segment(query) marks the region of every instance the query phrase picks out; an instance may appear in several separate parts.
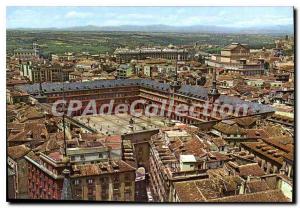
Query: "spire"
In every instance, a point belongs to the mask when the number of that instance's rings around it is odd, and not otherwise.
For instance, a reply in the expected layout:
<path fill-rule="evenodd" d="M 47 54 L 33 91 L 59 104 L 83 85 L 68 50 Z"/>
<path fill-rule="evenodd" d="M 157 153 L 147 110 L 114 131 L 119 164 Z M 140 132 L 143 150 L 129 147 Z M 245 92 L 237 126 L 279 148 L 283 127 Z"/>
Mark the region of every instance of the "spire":
<path fill-rule="evenodd" d="M 214 68 L 213 71 L 213 75 L 212 86 L 209 92 L 208 93 L 209 99 L 213 102 L 215 102 L 216 98 L 217 100 L 218 98 L 220 95 L 220 93 L 218 91 L 217 87 L 216 72 L 216 68 Z"/>
<path fill-rule="evenodd" d="M 178 80 L 178 72 L 177 74 L 178 68 L 178 59 L 180 59 L 180 55 L 178 53 L 178 56 L 176 60 L 175 67 L 175 75 L 174 80 L 171 84 L 171 88 L 173 89 L 173 93 L 174 92 L 178 91 L 181 87 L 181 86 Z"/>
<path fill-rule="evenodd" d="M 61 196 L 61 200 L 72 200 L 72 195 L 70 179 L 70 172 L 67 168 L 65 169 L 64 169 L 62 173 L 63 173 L 64 177 L 62 191 Z"/>

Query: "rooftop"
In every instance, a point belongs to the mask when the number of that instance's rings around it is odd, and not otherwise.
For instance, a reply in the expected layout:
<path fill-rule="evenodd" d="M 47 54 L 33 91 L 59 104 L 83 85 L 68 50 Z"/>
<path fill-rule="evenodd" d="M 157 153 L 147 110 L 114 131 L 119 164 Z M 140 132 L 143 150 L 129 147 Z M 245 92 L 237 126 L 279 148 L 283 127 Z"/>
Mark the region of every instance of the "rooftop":
<path fill-rule="evenodd" d="M 166 83 L 161 83 L 153 80 L 145 79 L 126 79 L 124 80 L 98 80 L 86 82 L 82 82 L 64 83 L 64 89 L 63 87 L 63 83 L 42 83 L 42 88 L 45 94 L 50 93 L 58 93 L 63 91 L 70 91 L 87 90 L 96 89 L 109 88 L 129 86 L 137 86 L 145 88 L 149 88 L 153 90 L 161 91 L 169 94 L 170 84 Z M 243 104 L 247 104 L 251 108 L 254 113 L 263 113 L 267 112 L 274 111 L 271 106 L 264 105 L 257 103 L 250 102 L 244 101 L 236 97 L 231 96 L 221 95 L 219 98 L 220 102 L 225 104 L 229 104 L 235 107 L 239 106 Z M 207 100 L 208 96 L 208 89 L 200 86 L 182 85 L 177 93 L 187 96 L 200 99 Z M 39 93 L 39 84 L 38 83 L 31 85 L 30 84 L 18 86 L 16 88 L 24 91 L 29 94 L 36 95 Z"/>
<path fill-rule="evenodd" d="M 125 162 L 121 160 L 117 160 L 119 161 L 102 162 L 95 164 L 75 165 L 72 166 L 74 173 L 72 176 L 73 177 L 92 176 L 110 173 L 119 172 L 135 171 L 135 168 L 131 166 Z"/>
<path fill-rule="evenodd" d="M 201 202 L 219 198 L 224 197 L 226 192 L 231 192 L 235 190 L 238 190 L 239 185 L 241 185 L 242 179 L 238 176 L 226 176 L 221 179 L 222 178 L 211 178 L 198 180 L 179 182 L 175 183 L 175 189 L 178 196 L 181 202 Z"/>
<path fill-rule="evenodd" d="M 180 161 L 183 162 L 196 162 L 195 156 L 193 155 L 180 155 Z"/>
<path fill-rule="evenodd" d="M 94 129 L 98 132 L 104 135 L 122 135 L 128 133 L 152 130 L 167 126 L 168 120 L 162 117 L 157 116 L 147 117 L 148 116 L 133 117 L 127 114 L 116 114 L 112 115 L 105 115 L 87 116 L 83 116 L 73 117 L 77 120 Z M 133 124 L 129 124 L 131 119 L 133 119 Z"/>
<path fill-rule="evenodd" d="M 212 200 L 209 201 L 211 202 L 273 202 L 271 203 L 280 202 L 289 202 L 289 199 L 286 197 L 284 195 L 280 190 L 266 190 L 268 191 L 252 193 L 248 194 L 242 194 L 231 196 L 226 197 Z"/>
<path fill-rule="evenodd" d="M 24 145 L 19 145 L 17 146 L 8 147 L 7 152 L 8 156 L 15 160 L 20 158 L 24 156 L 30 152 L 32 150 Z"/>

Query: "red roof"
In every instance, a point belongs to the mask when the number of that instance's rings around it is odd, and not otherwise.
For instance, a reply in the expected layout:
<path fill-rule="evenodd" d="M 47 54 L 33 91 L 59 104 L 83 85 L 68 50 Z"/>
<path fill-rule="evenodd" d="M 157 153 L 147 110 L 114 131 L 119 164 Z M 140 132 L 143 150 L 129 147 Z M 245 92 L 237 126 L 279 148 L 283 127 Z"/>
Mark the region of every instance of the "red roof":
<path fill-rule="evenodd" d="M 59 152 L 53 152 L 48 155 L 48 156 L 53 159 L 57 161 L 61 160 L 63 157 L 63 155 Z"/>
<path fill-rule="evenodd" d="M 121 136 L 119 135 L 114 135 L 112 136 L 106 137 L 106 138 L 105 142 L 108 143 L 120 143 L 121 141 Z"/>

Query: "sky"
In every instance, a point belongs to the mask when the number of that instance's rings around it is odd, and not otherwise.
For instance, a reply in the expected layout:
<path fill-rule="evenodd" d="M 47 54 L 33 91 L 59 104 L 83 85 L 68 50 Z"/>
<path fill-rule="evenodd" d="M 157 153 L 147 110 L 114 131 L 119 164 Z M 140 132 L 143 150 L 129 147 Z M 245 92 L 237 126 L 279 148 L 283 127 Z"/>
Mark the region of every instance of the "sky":
<path fill-rule="evenodd" d="M 46 28 L 53 27 L 60 28 L 91 25 L 100 26 L 140 25 L 155 25 L 160 24 L 174 26 L 209 25 L 229 27 L 243 27 L 262 26 L 285 25 L 293 24 L 293 7 L 39 7 L 7 7 L 6 14 L 6 28 Z"/>

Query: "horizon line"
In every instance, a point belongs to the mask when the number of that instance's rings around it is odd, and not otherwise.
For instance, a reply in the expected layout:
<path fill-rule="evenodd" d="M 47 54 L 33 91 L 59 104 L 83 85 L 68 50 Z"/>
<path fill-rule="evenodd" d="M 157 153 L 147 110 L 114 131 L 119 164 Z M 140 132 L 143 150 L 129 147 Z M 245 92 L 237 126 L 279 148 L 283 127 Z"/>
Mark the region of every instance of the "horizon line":
<path fill-rule="evenodd" d="M 212 26 L 216 27 L 231 28 L 256 28 L 267 27 L 286 26 L 294 26 L 294 22 L 293 24 L 270 24 L 266 25 L 250 26 L 235 26 L 223 25 L 204 24 L 184 25 L 179 25 L 159 24 L 152 24 L 146 25 L 148 24 L 142 25 L 136 24 L 132 24 L 112 25 L 97 25 L 91 24 L 81 25 L 62 27 L 6 27 L 6 29 L 51 29 L 49 28 L 56 29 L 63 29 L 79 27 L 100 27 L 98 28 L 105 27 L 126 27 L 124 26 L 130 27 L 134 26 L 135 27 L 143 27 L 160 26 L 179 27 L 193 27 L 197 26 L 210 27 Z"/>

